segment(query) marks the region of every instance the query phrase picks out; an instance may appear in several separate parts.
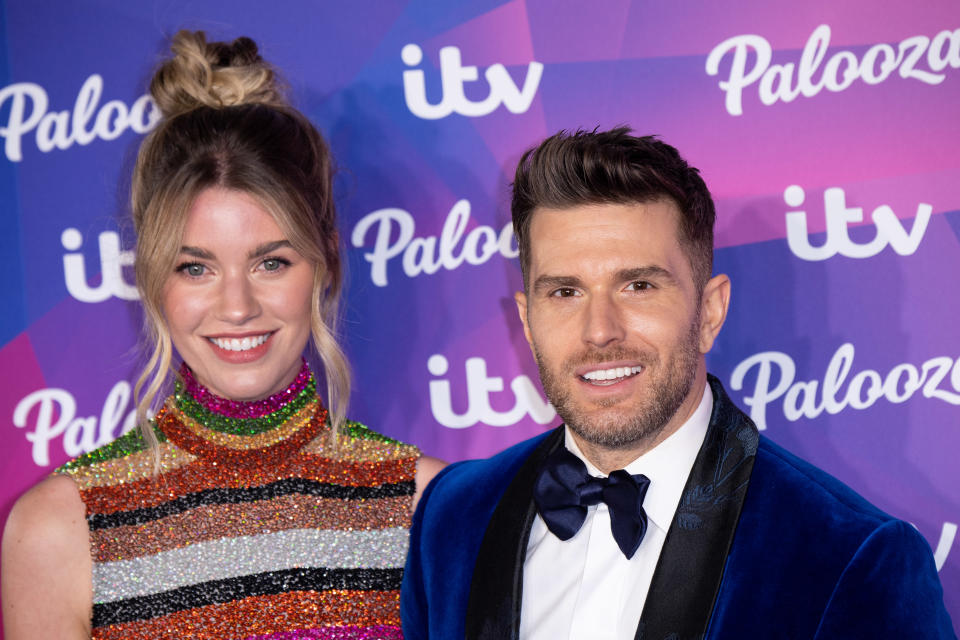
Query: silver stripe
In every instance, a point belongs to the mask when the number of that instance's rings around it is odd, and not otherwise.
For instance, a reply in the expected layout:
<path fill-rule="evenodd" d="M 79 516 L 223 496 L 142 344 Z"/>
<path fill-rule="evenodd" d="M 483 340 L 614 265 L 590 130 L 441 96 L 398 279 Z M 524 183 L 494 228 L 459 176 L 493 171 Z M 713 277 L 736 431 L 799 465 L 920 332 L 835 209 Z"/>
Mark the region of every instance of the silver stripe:
<path fill-rule="evenodd" d="M 188 546 L 132 559 L 94 564 L 93 571 L 94 604 L 161 592 L 198 583 L 293 568 L 403 568 L 408 545 L 408 530 L 403 527 L 366 531 L 299 529 L 195 543 Z"/>

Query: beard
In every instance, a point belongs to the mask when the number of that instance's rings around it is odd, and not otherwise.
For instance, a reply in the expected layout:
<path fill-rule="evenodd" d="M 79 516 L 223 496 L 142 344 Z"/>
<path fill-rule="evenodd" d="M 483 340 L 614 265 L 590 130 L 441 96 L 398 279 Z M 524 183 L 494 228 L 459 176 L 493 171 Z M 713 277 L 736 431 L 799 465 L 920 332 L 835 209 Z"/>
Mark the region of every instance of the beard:
<path fill-rule="evenodd" d="M 534 344 L 534 352 L 545 393 L 564 422 L 574 433 L 587 442 L 606 449 L 621 449 L 630 447 L 645 440 L 651 440 L 665 428 L 688 396 L 695 379 L 700 356 L 699 347 L 699 318 L 693 324 L 678 348 L 662 363 L 655 353 L 622 347 L 585 350 L 566 359 L 558 371 L 551 368 Z M 571 387 L 576 384 L 574 371 L 581 366 L 618 360 L 630 360 L 639 362 L 643 369 L 639 375 L 650 376 L 646 388 L 640 393 L 627 398 L 613 398 L 597 401 L 587 408 L 578 403 L 573 396 Z"/>

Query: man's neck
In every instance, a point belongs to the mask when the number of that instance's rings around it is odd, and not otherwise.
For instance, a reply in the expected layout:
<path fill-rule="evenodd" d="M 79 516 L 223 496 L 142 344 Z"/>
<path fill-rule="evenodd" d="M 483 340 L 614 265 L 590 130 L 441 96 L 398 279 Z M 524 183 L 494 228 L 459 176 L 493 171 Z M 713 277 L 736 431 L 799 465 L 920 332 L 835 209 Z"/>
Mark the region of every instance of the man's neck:
<path fill-rule="evenodd" d="M 655 446 L 645 445 L 633 447 L 612 449 L 593 444 L 583 440 L 571 431 L 572 436 L 586 459 L 604 474 L 609 474 L 613 471 L 624 468 Z"/>

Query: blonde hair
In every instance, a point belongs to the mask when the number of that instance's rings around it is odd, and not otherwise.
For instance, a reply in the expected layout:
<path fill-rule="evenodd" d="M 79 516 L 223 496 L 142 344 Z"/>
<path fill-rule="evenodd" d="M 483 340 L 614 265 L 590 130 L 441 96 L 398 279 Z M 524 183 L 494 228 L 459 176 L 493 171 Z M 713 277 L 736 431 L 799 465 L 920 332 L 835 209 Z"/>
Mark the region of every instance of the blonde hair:
<path fill-rule="evenodd" d="M 147 442 L 154 446 L 157 441 L 146 417 L 172 374 L 173 347 L 162 306 L 164 287 L 175 269 L 188 209 L 206 188 L 217 187 L 246 192 L 271 214 L 296 251 L 316 265 L 312 301 L 312 344 L 322 362 L 327 384 L 327 401 L 335 437 L 342 424 L 350 389 L 350 367 L 335 337 L 342 272 L 332 188 L 332 161 L 327 145 L 315 127 L 286 101 L 273 68 L 260 57 L 256 44 L 244 36 L 229 43 L 207 42 L 204 32 L 179 31 L 172 40 L 173 57 L 162 64 L 152 79 L 150 91 L 164 118 L 140 147 L 132 182 L 131 201 L 137 240 L 135 273 L 145 313 L 145 337 L 152 350 L 134 389 L 138 423 Z"/>

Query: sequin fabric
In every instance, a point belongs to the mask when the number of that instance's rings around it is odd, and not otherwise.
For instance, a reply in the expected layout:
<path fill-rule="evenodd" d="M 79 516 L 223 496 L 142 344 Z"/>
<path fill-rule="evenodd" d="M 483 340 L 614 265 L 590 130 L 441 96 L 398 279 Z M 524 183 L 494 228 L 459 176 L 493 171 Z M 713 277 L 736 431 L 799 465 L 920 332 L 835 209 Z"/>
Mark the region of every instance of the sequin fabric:
<path fill-rule="evenodd" d="M 364 640 L 400 640 L 399 591 L 407 545 L 418 450 L 379 434 L 356 422 L 347 422 L 333 445 L 325 410 L 316 396 L 314 378 L 305 364 L 289 388 L 259 402 L 236 402 L 218 397 L 197 383 L 189 369 L 183 368 L 175 391 L 158 414 L 154 426 L 160 447 L 153 451 L 136 430 L 93 452 L 72 460 L 56 471 L 74 478 L 86 505 L 93 562 L 92 638 L 206 638 Z M 159 455 L 160 473 L 154 470 Z"/>

